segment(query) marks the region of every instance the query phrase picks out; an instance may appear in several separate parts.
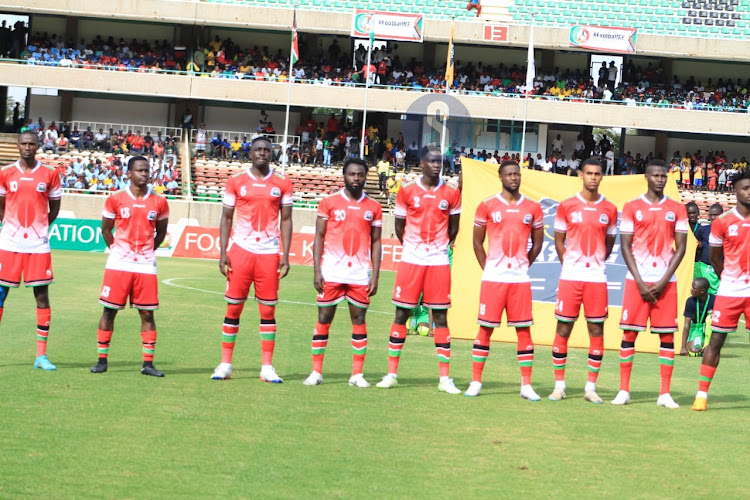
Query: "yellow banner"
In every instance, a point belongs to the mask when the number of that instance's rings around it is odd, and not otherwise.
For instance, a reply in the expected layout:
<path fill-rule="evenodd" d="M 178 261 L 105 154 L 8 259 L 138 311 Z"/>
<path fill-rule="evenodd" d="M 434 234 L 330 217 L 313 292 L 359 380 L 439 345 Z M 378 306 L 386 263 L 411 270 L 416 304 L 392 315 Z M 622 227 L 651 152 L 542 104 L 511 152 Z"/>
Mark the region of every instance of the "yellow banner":
<path fill-rule="evenodd" d="M 503 189 L 498 174 L 498 165 L 463 158 L 462 163 L 463 174 L 462 211 L 460 228 L 455 247 L 452 274 L 452 306 L 448 315 L 452 338 L 475 339 L 478 328 L 476 321 L 479 304 L 479 292 L 482 272 L 474 255 L 472 239 L 474 215 L 479 202 Z M 545 239 L 542 251 L 530 270 L 534 300 L 532 337 L 537 344 L 552 345 L 557 321 L 554 316 L 555 294 L 561 265 L 554 250 L 553 220 L 557 205 L 583 189 L 580 178 L 524 169 L 520 191 L 526 196 L 541 203 L 545 217 Z M 626 269 L 619 251 L 619 236 L 607 265 L 609 297 L 609 317 L 604 326 L 605 349 L 619 349 L 622 333 L 619 329 L 621 296 Z M 617 206 L 620 212 L 624 203 L 645 193 L 648 188 L 643 175 L 606 177 L 600 185 L 600 192 Z M 689 237 L 686 255 L 677 272 L 678 288 L 678 326 L 682 328 L 682 311 L 690 290 L 696 244 L 695 238 Z M 588 347 L 589 341 L 582 310 L 581 315 L 575 326 L 569 342 L 570 347 Z M 659 344 L 658 336 L 642 332 L 636 344 L 638 352 L 658 352 Z M 503 325 L 493 334 L 493 340 L 516 342 L 515 329 Z M 679 192 L 671 176 L 664 194 L 679 201 Z M 681 332 L 675 336 L 675 345 L 680 346 Z"/>

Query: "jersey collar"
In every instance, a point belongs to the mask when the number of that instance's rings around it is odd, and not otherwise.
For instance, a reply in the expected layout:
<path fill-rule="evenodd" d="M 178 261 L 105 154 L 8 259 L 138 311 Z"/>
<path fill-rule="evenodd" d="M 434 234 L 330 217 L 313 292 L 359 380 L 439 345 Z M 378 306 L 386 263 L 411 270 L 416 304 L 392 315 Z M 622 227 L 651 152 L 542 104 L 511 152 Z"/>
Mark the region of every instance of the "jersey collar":
<path fill-rule="evenodd" d="M 500 192 L 499 191 L 496 195 L 497 199 L 504 204 L 508 206 L 511 206 L 511 204 L 501 196 Z M 515 202 L 514 206 L 518 206 L 519 205 L 525 200 L 525 196 L 521 194 L 519 199 Z"/>
<path fill-rule="evenodd" d="M 275 171 L 274 169 L 270 168 L 269 169 L 269 173 L 264 177 L 260 179 L 259 179 L 252 174 L 251 167 L 248 167 L 246 170 L 247 174 L 252 178 L 256 180 L 265 180 L 272 176 Z"/>
<path fill-rule="evenodd" d="M 149 197 L 153 190 L 153 186 L 148 184 L 146 193 L 141 200 L 145 200 Z M 128 194 L 133 200 L 138 200 L 132 192 L 130 188 L 132 186 L 128 186 L 125 190 Z"/>
<path fill-rule="evenodd" d="M 422 189 L 425 191 L 436 191 L 441 188 L 444 183 L 444 182 L 441 176 L 439 179 L 438 185 L 435 188 L 431 190 L 425 187 L 421 182 L 421 176 L 419 176 L 416 180 L 417 185 Z"/>
<path fill-rule="evenodd" d="M 36 161 L 35 167 L 28 173 L 33 173 L 42 165 L 41 161 L 37 160 Z M 27 173 L 21 166 L 21 161 L 17 159 L 16 163 L 16 167 L 23 173 Z"/>
<path fill-rule="evenodd" d="M 363 189 L 363 191 L 359 199 L 356 200 L 350 199 L 346 193 L 346 189 L 342 187 L 339 191 L 340 195 L 346 200 L 352 202 L 360 203 L 361 201 L 365 199 L 366 195 L 366 194 Z"/>
<path fill-rule="evenodd" d="M 653 203 L 646 198 L 644 193 L 640 198 L 646 203 L 650 205 L 660 205 L 664 203 L 665 203 L 668 198 L 665 194 L 662 198 L 658 203 Z"/>
<path fill-rule="evenodd" d="M 595 205 L 603 201 L 604 200 L 604 196 L 600 193 L 599 197 L 596 201 L 592 202 L 589 202 L 584 199 L 583 198 L 580 194 L 580 192 L 575 195 L 579 200 L 585 204 L 589 204 L 590 203 Z"/>

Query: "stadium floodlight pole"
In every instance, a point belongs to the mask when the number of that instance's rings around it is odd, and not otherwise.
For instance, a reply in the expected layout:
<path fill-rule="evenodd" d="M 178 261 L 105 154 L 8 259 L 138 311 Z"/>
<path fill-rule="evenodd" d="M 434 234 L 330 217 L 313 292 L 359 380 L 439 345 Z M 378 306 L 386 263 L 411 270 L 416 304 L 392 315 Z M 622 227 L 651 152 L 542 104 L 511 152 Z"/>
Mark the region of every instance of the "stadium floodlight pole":
<path fill-rule="evenodd" d="M 359 157 L 364 159 L 365 136 L 368 99 L 368 93 L 370 82 L 370 73 L 371 57 L 375 39 L 374 16 L 371 16 L 370 27 L 369 45 L 365 70 L 365 91 L 363 115 L 361 131 Z"/>
<path fill-rule="evenodd" d="M 532 13 L 532 23 L 530 27 L 530 33 L 527 60 L 527 71 L 524 92 L 524 97 L 525 101 L 522 131 L 522 137 L 520 157 L 520 166 L 523 167 L 525 148 L 526 134 L 528 107 L 528 102 L 530 98 L 531 90 L 534 86 L 535 71 L 534 48 L 534 36 L 535 13 Z"/>
<path fill-rule="evenodd" d="M 293 65 L 299 58 L 296 18 L 296 7 L 293 12 L 292 37 L 289 64 L 289 69 L 287 81 L 288 87 L 285 117 L 285 123 L 282 144 L 282 152 L 281 156 L 282 160 L 282 176 L 285 172 L 286 166 L 288 162 L 288 148 L 287 144 L 288 138 L 288 133 L 290 117 L 290 110 L 291 92 L 293 81 Z"/>

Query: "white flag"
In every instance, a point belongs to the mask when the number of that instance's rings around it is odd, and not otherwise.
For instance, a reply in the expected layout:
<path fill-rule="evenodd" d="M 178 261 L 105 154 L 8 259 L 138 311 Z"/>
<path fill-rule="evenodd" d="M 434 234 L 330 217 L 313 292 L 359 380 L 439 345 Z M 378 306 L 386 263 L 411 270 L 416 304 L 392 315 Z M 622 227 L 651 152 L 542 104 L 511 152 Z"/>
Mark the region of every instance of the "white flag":
<path fill-rule="evenodd" d="M 534 29 L 532 25 L 530 28 L 530 36 L 528 48 L 527 63 L 526 83 L 525 84 L 526 88 L 525 90 L 527 94 L 533 91 L 534 87 L 535 71 L 534 46 Z"/>

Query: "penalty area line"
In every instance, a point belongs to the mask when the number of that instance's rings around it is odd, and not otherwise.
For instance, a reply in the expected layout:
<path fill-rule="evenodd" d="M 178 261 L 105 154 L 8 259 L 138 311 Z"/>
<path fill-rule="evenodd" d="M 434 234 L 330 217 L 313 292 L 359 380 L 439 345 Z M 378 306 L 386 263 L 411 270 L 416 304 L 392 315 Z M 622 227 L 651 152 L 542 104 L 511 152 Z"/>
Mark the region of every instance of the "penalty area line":
<path fill-rule="evenodd" d="M 198 279 L 212 279 L 210 278 L 170 278 L 168 279 L 162 280 L 162 283 L 169 286 L 205 293 L 214 294 L 224 296 L 224 293 L 213 290 L 209 290 L 175 283 L 175 281 L 189 279 L 193 280 Z M 311 303 L 295 301 L 281 300 L 280 298 L 279 303 L 317 307 L 317 303 Z M 375 311 L 377 310 L 368 309 L 368 313 L 383 314 L 391 315 L 394 312 Z"/>

